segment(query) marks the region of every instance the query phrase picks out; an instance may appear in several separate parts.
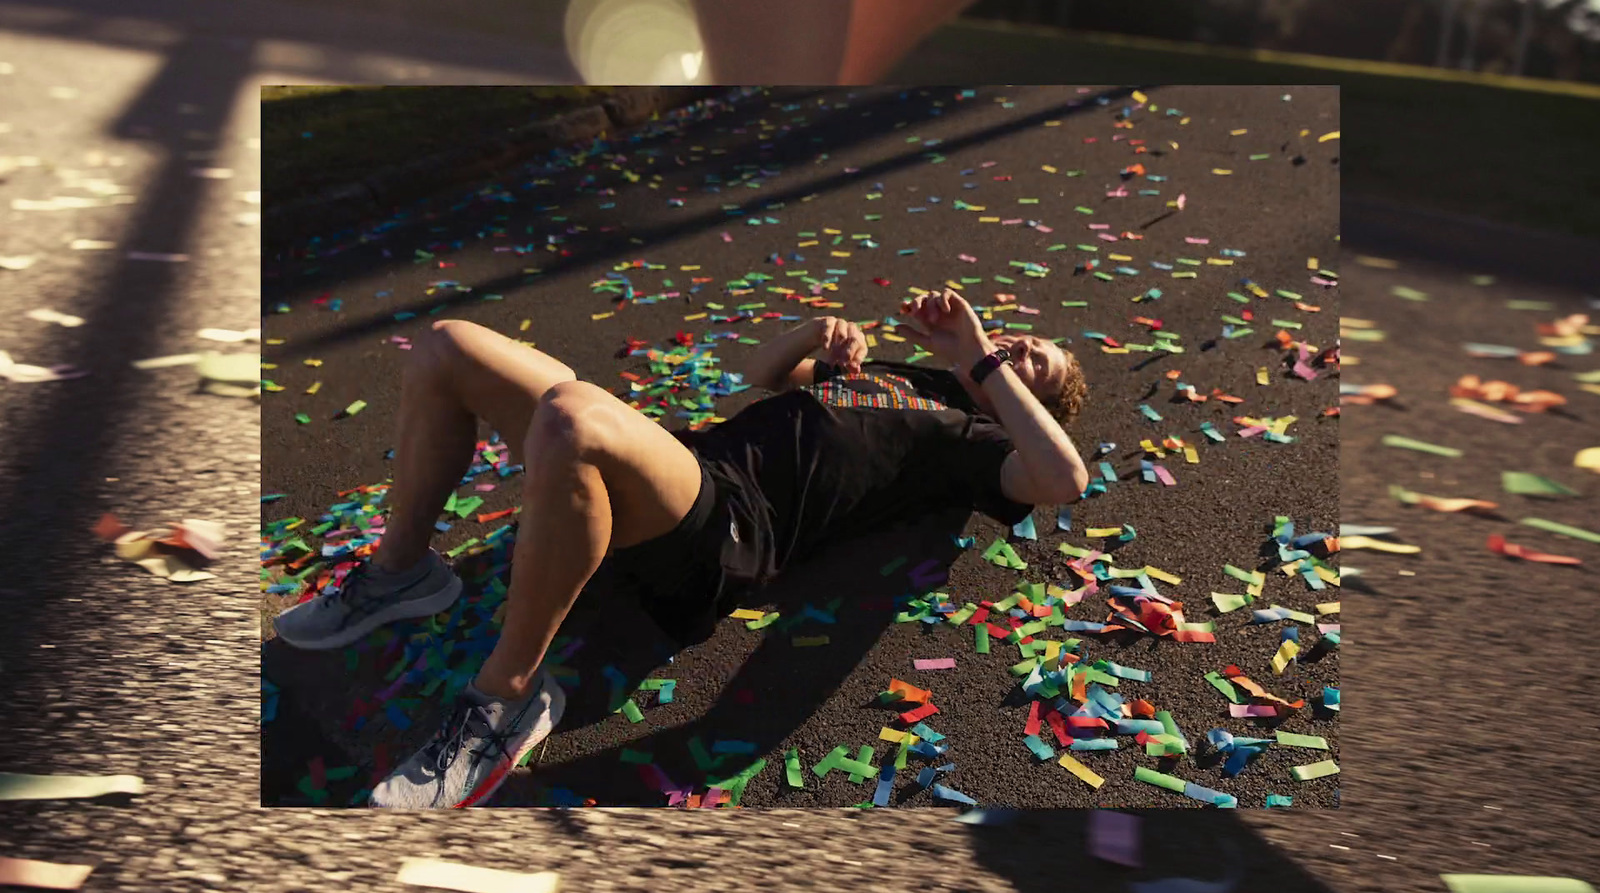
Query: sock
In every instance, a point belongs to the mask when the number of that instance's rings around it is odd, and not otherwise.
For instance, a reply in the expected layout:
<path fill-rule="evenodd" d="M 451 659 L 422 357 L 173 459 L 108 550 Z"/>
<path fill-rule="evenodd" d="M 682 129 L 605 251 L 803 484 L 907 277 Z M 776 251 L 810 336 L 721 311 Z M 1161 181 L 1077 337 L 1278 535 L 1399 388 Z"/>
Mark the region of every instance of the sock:
<path fill-rule="evenodd" d="M 426 574 L 431 570 L 433 553 L 430 551 L 424 558 L 411 567 L 401 571 L 389 572 L 373 563 L 370 569 L 370 573 L 387 581 L 402 582 L 409 582 Z"/>

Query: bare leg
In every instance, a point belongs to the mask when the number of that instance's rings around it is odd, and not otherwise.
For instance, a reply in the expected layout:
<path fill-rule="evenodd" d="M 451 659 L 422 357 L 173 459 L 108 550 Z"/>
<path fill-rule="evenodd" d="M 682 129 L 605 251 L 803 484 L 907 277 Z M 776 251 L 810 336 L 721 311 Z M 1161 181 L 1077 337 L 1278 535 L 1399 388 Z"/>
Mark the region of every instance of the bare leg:
<path fill-rule="evenodd" d="M 973 0 L 856 0 L 851 12 L 848 40 L 835 84 L 874 84 L 889 74 L 920 42 L 975 1 Z"/>
<path fill-rule="evenodd" d="M 497 644 L 473 683 L 483 693 L 513 701 L 527 696 L 555 632 L 612 546 L 627 546 L 668 533 L 690 512 L 700 488 L 698 460 L 679 442 L 655 423 L 598 387 L 581 381 L 553 386 L 528 431 L 526 451 L 536 457 L 528 472 L 523 515 L 515 548 L 504 624 Z"/>
<path fill-rule="evenodd" d="M 521 442 L 543 394 L 558 382 L 576 380 L 572 370 L 555 359 L 483 327 L 460 320 L 436 321 L 429 337 L 420 341 L 405 374 L 400 409 L 393 484 L 388 498 L 389 510 L 385 533 L 373 561 L 381 570 L 398 571 L 413 566 L 425 556 L 440 510 L 469 467 L 477 435 L 476 418 L 484 419 L 507 439 L 515 461 L 525 464 Z"/>
<path fill-rule="evenodd" d="M 735 85 L 784 84 L 808 86 L 839 83 L 837 79 L 850 27 L 850 0 L 809 0 L 803 3 L 767 3 L 748 0 L 692 0 L 713 83 Z M 775 34 L 783 35 L 783 49 L 775 51 L 770 39 Z"/>

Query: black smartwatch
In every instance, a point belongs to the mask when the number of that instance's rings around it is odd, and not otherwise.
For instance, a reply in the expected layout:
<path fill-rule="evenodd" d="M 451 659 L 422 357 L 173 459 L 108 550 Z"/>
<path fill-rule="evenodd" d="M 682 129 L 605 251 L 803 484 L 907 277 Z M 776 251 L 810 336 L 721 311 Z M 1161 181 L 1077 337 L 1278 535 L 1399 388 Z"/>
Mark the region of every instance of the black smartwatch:
<path fill-rule="evenodd" d="M 1004 348 L 997 348 L 995 351 L 976 363 L 969 374 L 974 383 L 979 385 L 1001 365 L 1010 361 L 1010 352 Z"/>

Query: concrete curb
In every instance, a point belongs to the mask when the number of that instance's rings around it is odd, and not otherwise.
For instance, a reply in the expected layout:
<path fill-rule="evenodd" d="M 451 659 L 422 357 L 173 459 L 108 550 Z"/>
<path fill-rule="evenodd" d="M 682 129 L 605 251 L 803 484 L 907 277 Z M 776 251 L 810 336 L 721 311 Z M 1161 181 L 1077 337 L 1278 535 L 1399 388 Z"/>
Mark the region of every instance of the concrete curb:
<path fill-rule="evenodd" d="M 502 169 L 534 158 L 561 147 L 587 142 L 610 132 L 643 124 L 656 114 L 680 108 L 724 91 L 718 87 L 635 87 L 599 102 L 546 120 L 522 126 L 503 136 L 381 169 L 360 181 L 348 183 L 264 211 L 261 234 L 264 250 L 286 247 L 309 236 L 326 234 L 392 213 L 403 205 L 415 202 L 451 187 L 483 179 Z"/>

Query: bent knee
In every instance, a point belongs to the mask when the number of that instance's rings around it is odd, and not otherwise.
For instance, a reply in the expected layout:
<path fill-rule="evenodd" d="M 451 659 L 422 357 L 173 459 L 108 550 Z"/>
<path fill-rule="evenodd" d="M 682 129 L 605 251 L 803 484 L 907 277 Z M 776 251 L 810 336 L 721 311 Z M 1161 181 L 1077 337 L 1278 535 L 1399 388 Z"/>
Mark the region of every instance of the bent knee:
<path fill-rule="evenodd" d="M 617 428 L 613 396 L 596 385 L 579 380 L 557 382 L 547 390 L 540 402 L 527 433 L 527 455 L 534 456 L 553 447 L 565 448 L 578 457 L 589 457 L 605 450 Z"/>

